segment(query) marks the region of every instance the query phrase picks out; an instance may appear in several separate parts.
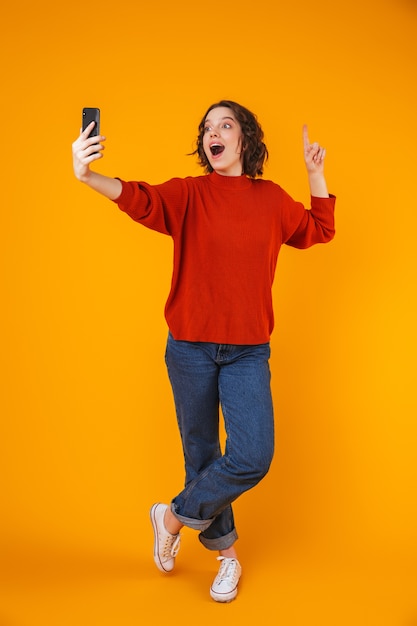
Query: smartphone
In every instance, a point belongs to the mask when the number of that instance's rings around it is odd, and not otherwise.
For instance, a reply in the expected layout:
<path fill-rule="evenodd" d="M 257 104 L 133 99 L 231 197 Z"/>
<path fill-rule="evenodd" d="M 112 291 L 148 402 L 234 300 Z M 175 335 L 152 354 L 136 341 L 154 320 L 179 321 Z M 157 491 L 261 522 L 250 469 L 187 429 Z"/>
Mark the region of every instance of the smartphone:
<path fill-rule="evenodd" d="M 96 108 L 84 107 L 82 113 L 82 130 L 84 131 L 87 126 L 93 121 L 96 123 L 89 135 L 90 137 L 96 136 L 100 134 L 100 109 Z"/>

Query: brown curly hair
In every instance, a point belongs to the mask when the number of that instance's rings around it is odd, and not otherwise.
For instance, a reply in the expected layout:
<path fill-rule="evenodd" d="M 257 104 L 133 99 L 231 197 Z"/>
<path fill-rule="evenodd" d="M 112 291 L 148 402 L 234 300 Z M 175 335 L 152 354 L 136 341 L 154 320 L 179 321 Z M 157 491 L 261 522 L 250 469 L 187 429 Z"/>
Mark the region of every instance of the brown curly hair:
<path fill-rule="evenodd" d="M 262 176 L 264 163 L 268 158 L 268 150 L 263 140 L 264 134 L 255 114 L 243 106 L 231 100 L 221 100 L 208 108 L 199 125 L 195 151 L 190 154 L 194 155 L 198 155 L 198 162 L 204 168 L 207 173 L 211 173 L 213 170 L 204 151 L 203 144 L 203 139 L 207 116 L 211 110 L 220 107 L 226 107 L 231 109 L 242 130 L 242 141 L 243 157 L 242 162 L 244 174 L 252 178 L 258 176 Z"/>

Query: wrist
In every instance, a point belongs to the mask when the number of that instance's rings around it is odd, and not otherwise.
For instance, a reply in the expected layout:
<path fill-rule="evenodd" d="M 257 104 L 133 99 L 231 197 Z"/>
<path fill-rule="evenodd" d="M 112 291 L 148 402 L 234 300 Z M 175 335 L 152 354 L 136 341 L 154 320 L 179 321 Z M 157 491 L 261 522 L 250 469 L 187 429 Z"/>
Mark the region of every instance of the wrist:
<path fill-rule="evenodd" d="M 309 171 L 308 174 L 309 180 L 312 181 L 318 182 L 323 181 L 325 180 L 324 173 L 322 172 L 313 171 Z"/>
<path fill-rule="evenodd" d="M 78 180 L 83 183 L 90 186 L 93 178 L 94 178 L 94 172 L 93 172 L 89 169 L 86 171 L 79 175 Z"/>
<path fill-rule="evenodd" d="M 317 197 L 329 197 L 326 181 L 323 172 L 313 172 L 309 174 L 309 183 L 311 195 Z"/>

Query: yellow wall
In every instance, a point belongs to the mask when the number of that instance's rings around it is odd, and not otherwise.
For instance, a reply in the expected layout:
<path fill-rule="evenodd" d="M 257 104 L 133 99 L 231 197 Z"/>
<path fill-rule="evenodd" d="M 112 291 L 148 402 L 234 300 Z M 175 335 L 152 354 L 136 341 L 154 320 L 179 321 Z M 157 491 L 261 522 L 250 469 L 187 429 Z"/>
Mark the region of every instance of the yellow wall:
<path fill-rule="evenodd" d="M 8 547 L 46 545 L 126 552 L 138 547 L 138 532 L 148 533 L 148 508 L 155 499 L 168 500 L 182 485 L 182 462 L 170 390 L 163 361 L 166 332 L 163 307 L 169 286 L 172 248 L 169 239 L 139 227 L 109 203 L 78 183 L 72 175 L 70 145 L 79 132 L 82 106 L 100 106 L 107 153 L 96 169 L 106 174 L 155 182 L 200 172 L 190 153 L 199 119 L 209 104 L 223 97 L 237 100 L 259 114 L 271 156 L 266 173 L 296 198 L 309 202 L 302 156 L 301 127 L 307 121 L 311 137 L 326 146 L 328 187 L 337 195 L 337 237 L 332 243 L 303 252 L 285 248 L 282 253 L 275 283 L 276 328 L 272 340 L 273 389 L 277 416 L 277 451 L 273 468 L 264 483 L 237 503 L 242 549 L 263 551 L 252 511 L 270 501 L 276 520 L 278 553 L 320 553 L 349 562 L 388 562 L 410 568 L 417 558 L 416 450 L 416 204 L 415 181 L 417 135 L 416 130 L 417 4 L 412 0 L 372 0 L 368 2 L 242 2 L 198 4 L 194 0 L 135 2 L 127 0 L 60 3 L 26 1 L 10 4 L 2 11 L 1 150 L 2 222 L 1 231 L 2 327 L 1 394 L 0 518 Z"/>

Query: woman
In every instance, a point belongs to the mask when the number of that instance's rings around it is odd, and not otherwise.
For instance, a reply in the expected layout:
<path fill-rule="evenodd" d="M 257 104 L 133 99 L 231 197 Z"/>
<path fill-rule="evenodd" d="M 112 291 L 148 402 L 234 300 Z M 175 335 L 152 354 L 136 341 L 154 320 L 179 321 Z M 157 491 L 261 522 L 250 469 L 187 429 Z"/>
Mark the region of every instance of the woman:
<path fill-rule="evenodd" d="M 284 243 L 299 248 L 329 241 L 334 237 L 334 196 L 329 196 L 324 175 L 325 150 L 316 143 L 309 143 L 307 127 L 303 127 L 304 155 L 311 195 L 311 210 L 307 210 L 276 184 L 262 179 L 263 166 L 268 154 L 257 117 L 246 108 L 232 101 L 222 100 L 208 108 L 199 126 L 196 153 L 205 172 L 202 176 L 174 179 L 158 185 L 110 178 L 92 171 L 90 165 L 103 156 L 103 136 L 89 138 L 94 122 L 73 143 L 74 172 L 78 179 L 113 201 L 135 221 L 172 237 L 174 244 L 174 262 L 172 284 L 165 311 L 169 332 L 166 353 L 166 362 L 174 397 L 185 462 L 185 488 L 172 499 L 170 506 L 158 503 L 150 509 L 154 535 L 154 561 L 162 572 L 172 572 L 180 543 L 180 529 L 185 525 L 199 531 L 199 539 L 207 549 L 219 551 L 220 569 L 210 589 L 211 598 L 222 603 L 236 598 L 241 569 L 235 546 L 237 536 L 231 503 L 240 495 L 257 484 L 267 474 L 273 455 L 274 428 L 269 365 L 270 348 L 269 342 L 274 323 L 271 290 L 280 246 Z M 222 452 L 219 441 L 219 406 L 223 412 L 227 441 Z"/>

